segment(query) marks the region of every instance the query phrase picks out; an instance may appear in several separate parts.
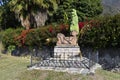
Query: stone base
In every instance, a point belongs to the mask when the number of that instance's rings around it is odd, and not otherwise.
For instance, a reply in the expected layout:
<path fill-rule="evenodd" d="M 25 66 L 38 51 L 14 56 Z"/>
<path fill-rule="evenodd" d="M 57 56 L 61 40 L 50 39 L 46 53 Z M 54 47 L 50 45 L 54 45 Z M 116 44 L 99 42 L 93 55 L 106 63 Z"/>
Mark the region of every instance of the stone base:
<path fill-rule="evenodd" d="M 75 61 L 77 60 L 74 61 L 73 59 L 72 61 L 66 60 L 64 61 L 53 58 L 51 58 L 47 60 L 40 61 L 39 63 L 35 64 L 32 66 L 27 69 L 29 70 L 34 70 L 32 69 L 39 70 L 51 70 L 59 72 L 64 72 L 81 74 L 85 75 L 88 74 L 94 74 L 96 69 L 99 69 L 97 68 L 101 65 L 97 64 L 94 64 L 89 70 L 89 62 L 90 62 L 88 58 L 84 57 L 83 56 L 83 60 L 80 60 L 80 57 L 79 60 Z"/>
<path fill-rule="evenodd" d="M 55 46 L 54 49 L 54 58 L 61 59 L 70 59 L 74 58 L 74 57 L 79 55 L 81 53 L 80 48 L 79 46 L 73 46 L 67 45 L 65 46 Z"/>

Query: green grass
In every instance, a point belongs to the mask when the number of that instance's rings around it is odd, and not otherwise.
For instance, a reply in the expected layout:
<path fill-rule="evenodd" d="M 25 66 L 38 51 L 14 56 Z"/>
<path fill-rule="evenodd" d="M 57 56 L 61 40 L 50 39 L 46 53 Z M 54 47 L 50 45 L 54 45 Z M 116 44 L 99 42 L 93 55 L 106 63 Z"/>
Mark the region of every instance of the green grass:
<path fill-rule="evenodd" d="M 7 55 L 0 54 L 0 80 L 120 80 L 120 74 L 116 73 L 108 72 L 110 71 L 101 70 L 97 70 L 96 74 L 93 76 L 88 75 L 70 74 L 62 72 L 47 71 L 37 70 L 27 70 L 27 67 L 25 66 L 29 65 L 29 59 L 21 57 L 15 57 Z"/>
<path fill-rule="evenodd" d="M 120 80 L 120 73 L 116 73 L 110 72 L 103 70 L 98 70 L 97 73 L 102 76 L 105 80 Z"/>
<path fill-rule="evenodd" d="M 1 55 L 0 62 L 0 80 L 15 80 L 16 77 L 22 73 L 20 72 L 22 72 L 26 71 L 27 67 L 26 69 L 26 65 L 30 64 L 29 63 L 29 61 L 25 59 L 21 58 L 14 57 L 10 56 Z"/>

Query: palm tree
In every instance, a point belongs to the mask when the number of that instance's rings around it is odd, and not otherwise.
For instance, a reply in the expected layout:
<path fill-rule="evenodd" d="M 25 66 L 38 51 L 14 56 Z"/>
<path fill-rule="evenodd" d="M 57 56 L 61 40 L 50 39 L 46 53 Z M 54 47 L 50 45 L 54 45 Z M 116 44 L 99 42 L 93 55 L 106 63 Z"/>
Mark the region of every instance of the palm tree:
<path fill-rule="evenodd" d="M 52 15 L 52 12 L 57 9 L 57 5 L 56 0 L 11 0 L 9 3 L 9 5 L 12 11 L 14 11 L 16 13 L 17 17 L 21 22 L 22 26 L 26 28 L 27 29 L 35 27 L 44 26 L 47 19 L 48 19 L 48 15 Z"/>

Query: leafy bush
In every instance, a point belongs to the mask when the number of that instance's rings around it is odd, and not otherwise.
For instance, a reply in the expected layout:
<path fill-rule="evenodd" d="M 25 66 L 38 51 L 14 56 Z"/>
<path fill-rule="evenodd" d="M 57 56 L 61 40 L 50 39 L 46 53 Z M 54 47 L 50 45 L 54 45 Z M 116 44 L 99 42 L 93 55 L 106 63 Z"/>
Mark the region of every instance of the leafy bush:
<path fill-rule="evenodd" d="M 8 29 L 7 30 L 3 32 L 3 35 L 2 42 L 5 48 L 6 48 L 11 45 L 16 45 L 14 46 L 20 45 L 14 40 L 15 38 L 16 37 L 20 34 L 23 29 L 20 28 L 16 29 L 12 29 L 10 28 Z"/>
<path fill-rule="evenodd" d="M 92 25 L 92 28 L 90 28 L 84 33 L 82 37 L 80 37 L 79 41 L 80 45 L 85 46 L 87 46 L 92 47 L 96 49 L 100 48 L 115 47 L 120 47 L 120 14 L 118 14 L 114 16 L 109 16 L 97 18 L 94 20 L 97 21 L 93 23 L 98 25 Z"/>
<path fill-rule="evenodd" d="M 25 41 L 25 44 L 23 44 L 30 47 L 31 45 L 31 47 L 38 46 L 36 47 L 48 46 L 52 46 L 50 47 L 55 46 L 57 33 L 61 32 L 65 34 L 69 34 L 67 33 L 68 31 L 68 27 L 70 26 L 66 25 L 62 24 L 63 25 L 53 26 L 55 25 L 50 25 L 46 26 L 36 29 L 35 29 L 27 34 Z"/>
<path fill-rule="evenodd" d="M 8 45 L 8 52 L 10 52 L 11 53 L 14 49 L 15 51 L 15 46 L 14 45 L 10 45 L 9 47 Z"/>
<path fill-rule="evenodd" d="M 33 46 L 41 47 L 45 45 L 46 46 L 54 46 L 56 42 L 56 39 L 57 33 L 62 32 L 60 33 L 68 34 L 68 32 L 69 26 L 67 25 L 62 24 L 58 25 L 55 26 L 53 25 L 44 26 L 40 28 L 36 29 L 25 30 L 21 29 L 6 29 L 8 30 L 4 31 L 3 36 L 3 40 L 2 38 L 3 45 L 4 45 L 7 50 L 9 46 L 24 47 L 35 47 Z"/>

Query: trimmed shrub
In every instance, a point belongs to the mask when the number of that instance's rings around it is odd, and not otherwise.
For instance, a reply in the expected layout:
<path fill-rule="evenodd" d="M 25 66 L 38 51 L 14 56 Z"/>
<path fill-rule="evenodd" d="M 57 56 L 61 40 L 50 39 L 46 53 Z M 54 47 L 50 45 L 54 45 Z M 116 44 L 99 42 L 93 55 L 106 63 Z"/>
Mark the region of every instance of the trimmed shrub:
<path fill-rule="evenodd" d="M 15 41 L 15 37 L 16 37 L 20 34 L 23 29 L 20 28 L 16 29 L 10 29 L 12 28 L 5 30 L 3 33 L 3 35 L 2 42 L 5 48 L 6 48 L 11 45 L 15 45 L 15 46 L 19 45 L 19 43 Z"/>
<path fill-rule="evenodd" d="M 87 30 L 86 30 L 84 34 L 81 35 L 83 36 L 79 38 L 79 44 L 83 46 L 93 47 L 95 49 L 103 48 L 114 47 L 120 47 L 120 14 L 118 14 L 114 16 L 109 16 L 97 18 L 95 20 L 94 25 L 92 25 L 92 27 Z"/>
<path fill-rule="evenodd" d="M 47 46 L 51 47 L 55 46 L 57 33 L 61 33 L 60 32 L 65 34 L 69 34 L 67 33 L 68 31 L 68 27 L 70 26 L 66 25 L 62 24 L 62 25 L 55 26 L 51 25 L 37 29 L 32 30 L 34 31 L 29 32 L 29 34 L 27 34 L 24 45 L 27 46 L 31 47 L 30 46 L 32 47 L 37 46 L 38 47 Z"/>
<path fill-rule="evenodd" d="M 6 29 L 8 30 L 4 31 L 3 36 L 3 40 L 2 38 L 3 45 L 4 45 L 6 49 L 10 46 L 23 47 L 31 47 L 29 48 L 35 47 L 39 47 L 37 48 L 44 46 L 51 46 L 51 47 L 55 45 L 56 41 L 56 39 L 57 33 L 58 33 L 60 32 L 68 35 L 68 31 L 69 27 L 68 25 L 60 24 L 61 25 L 53 26 L 55 25 L 50 25 L 35 29 L 26 30 L 20 29 Z"/>

